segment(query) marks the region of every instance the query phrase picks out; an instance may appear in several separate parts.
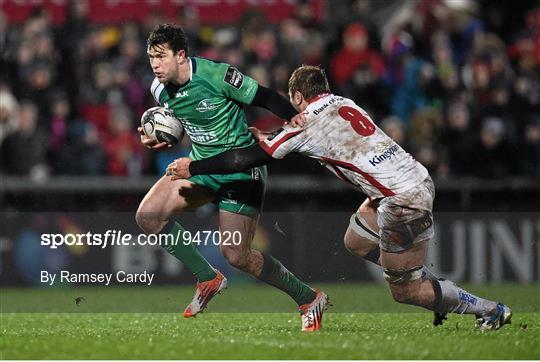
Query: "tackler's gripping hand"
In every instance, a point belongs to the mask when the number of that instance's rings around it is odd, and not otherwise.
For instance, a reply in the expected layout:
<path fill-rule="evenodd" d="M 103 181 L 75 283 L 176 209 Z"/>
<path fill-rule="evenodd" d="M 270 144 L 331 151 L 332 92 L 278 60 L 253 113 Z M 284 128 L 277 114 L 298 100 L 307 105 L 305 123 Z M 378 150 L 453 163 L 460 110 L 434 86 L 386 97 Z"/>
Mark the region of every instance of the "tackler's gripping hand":
<path fill-rule="evenodd" d="M 172 181 L 180 179 L 187 179 L 192 176 L 189 170 L 189 165 L 191 164 L 192 160 L 186 157 L 177 159 L 169 164 L 166 170 L 166 176 L 171 176 Z"/>

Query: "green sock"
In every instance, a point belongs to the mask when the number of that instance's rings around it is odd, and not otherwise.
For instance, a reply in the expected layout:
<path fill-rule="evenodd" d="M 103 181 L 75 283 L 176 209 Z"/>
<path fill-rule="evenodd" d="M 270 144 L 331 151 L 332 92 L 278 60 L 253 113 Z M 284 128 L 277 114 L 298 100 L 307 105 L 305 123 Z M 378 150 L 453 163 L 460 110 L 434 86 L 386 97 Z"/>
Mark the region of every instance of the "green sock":
<path fill-rule="evenodd" d="M 261 253 L 264 259 L 261 273 L 258 278 L 259 279 L 283 291 L 293 298 L 298 305 L 306 304 L 311 302 L 316 298 L 316 293 L 307 285 L 301 281 L 293 274 L 282 265 L 279 261 L 268 255 Z"/>
<path fill-rule="evenodd" d="M 217 275 L 215 271 L 205 258 L 200 253 L 190 240 L 184 238 L 184 233 L 185 229 L 177 222 L 171 221 L 164 227 L 164 230 L 171 230 L 167 233 L 173 236 L 173 242 L 168 242 L 161 246 L 179 260 L 193 273 L 199 282 L 205 281 L 213 279 Z"/>

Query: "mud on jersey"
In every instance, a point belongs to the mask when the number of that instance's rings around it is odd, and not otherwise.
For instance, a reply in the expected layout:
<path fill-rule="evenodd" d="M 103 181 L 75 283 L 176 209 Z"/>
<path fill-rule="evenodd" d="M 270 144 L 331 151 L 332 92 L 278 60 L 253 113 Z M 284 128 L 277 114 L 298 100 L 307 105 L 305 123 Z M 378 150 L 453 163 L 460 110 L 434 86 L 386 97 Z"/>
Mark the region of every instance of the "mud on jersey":
<path fill-rule="evenodd" d="M 181 123 L 192 142 L 191 158 L 197 160 L 210 157 L 230 149 L 247 147 L 255 143 L 246 123 L 244 111 L 242 105 L 251 103 L 258 89 L 258 83 L 251 78 L 244 75 L 235 68 L 225 63 L 216 62 L 202 58 L 190 57 L 191 73 L 190 79 L 186 84 L 178 86 L 168 83 L 163 85 L 155 78 L 150 89 L 153 96 L 160 105 L 170 109 Z"/>
<path fill-rule="evenodd" d="M 310 103 L 305 111 L 306 117 L 306 125 L 303 129 L 286 126 L 260 143 L 261 147 L 274 158 L 282 159 L 288 153 L 294 152 L 318 159 L 337 176 L 361 189 L 365 194 L 372 198 L 377 198 L 399 194 L 421 183 L 428 175 L 428 171 L 392 139 L 376 126 L 366 112 L 349 99 L 325 93 Z"/>

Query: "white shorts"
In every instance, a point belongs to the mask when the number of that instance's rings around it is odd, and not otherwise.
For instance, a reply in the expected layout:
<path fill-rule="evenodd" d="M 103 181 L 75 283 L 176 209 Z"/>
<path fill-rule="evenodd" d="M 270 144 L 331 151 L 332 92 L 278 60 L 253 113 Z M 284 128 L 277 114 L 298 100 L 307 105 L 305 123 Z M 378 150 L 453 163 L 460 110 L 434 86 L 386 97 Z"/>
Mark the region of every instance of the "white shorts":
<path fill-rule="evenodd" d="M 377 210 L 377 222 L 380 229 L 380 245 L 381 249 L 387 252 L 402 252 L 409 249 L 414 245 L 433 238 L 434 234 L 432 208 L 435 195 L 435 188 L 432 179 L 428 176 L 421 184 L 407 191 L 397 195 L 386 197 L 380 200 Z"/>

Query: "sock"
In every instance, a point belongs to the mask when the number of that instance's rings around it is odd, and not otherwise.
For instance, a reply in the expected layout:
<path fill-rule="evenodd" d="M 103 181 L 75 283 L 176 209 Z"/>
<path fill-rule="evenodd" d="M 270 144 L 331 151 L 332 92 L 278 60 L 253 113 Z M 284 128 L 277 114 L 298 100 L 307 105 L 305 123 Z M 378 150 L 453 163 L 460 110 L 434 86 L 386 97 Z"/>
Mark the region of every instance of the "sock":
<path fill-rule="evenodd" d="M 497 304 L 498 303 L 478 297 L 464 290 L 449 280 L 441 280 L 437 281 L 433 281 L 435 292 L 435 301 L 434 310 L 440 313 L 474 314 L 478 316 L 482 316 L 488 314 L 496 308 Z"/>
<path fill-rule="evenodd" d="M 165 243 L 162 247 L 179 260 L 193 273 L 199 282 L 201 282 L 213 279 L 217 275 L 216 272 L 208 262 L 191 242 L 183 237 L 185 229 L 177 222 L 171 220 L 162 230 L 170 230 L 167 234 L 173 235 L 174 241 L 170 243 Z"/>
<path fill-rule="evenodd" d="M 377 248 L 368 253 L 362 258 L 364 259 L 380 266 L 380 250 L 381 249 Z M 422 279 L 424 280 L 428 279 L 429 280 L 438 280 L 437 276 L 436 276 L 424 265 L 422 268 Z"/>
<path fill-rule="evenodd" d="M 262 270 L 258 278 L 266 283 L 271 285 L 283 291 L 293 298 L 298 305 L 306 304 L 311 302 L 315 299 L 316 294 L 309 286 L 302 282 L 293 274 L 282 265 L 279 261 L 268 255 L 261 253 L 263 257 L 263 263 Z"/>

